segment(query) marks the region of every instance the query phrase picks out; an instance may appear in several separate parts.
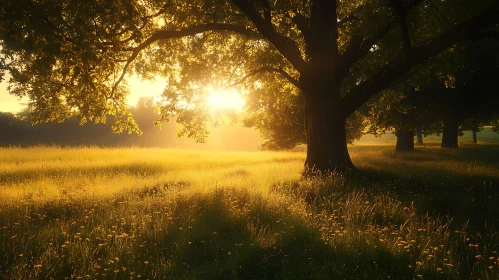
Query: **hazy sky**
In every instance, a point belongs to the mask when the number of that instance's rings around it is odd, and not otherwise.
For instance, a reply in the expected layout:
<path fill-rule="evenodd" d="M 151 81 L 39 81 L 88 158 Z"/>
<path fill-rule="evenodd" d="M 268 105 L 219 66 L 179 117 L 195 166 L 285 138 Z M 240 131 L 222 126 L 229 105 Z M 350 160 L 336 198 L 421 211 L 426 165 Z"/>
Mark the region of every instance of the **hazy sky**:
<path fill-rule="evenodd" d="M 141 81 L 139 78 L 135 77 L 129 80 L 130 90 L 130 94 L 127 103 L 130 105 L 135 105 L 140 97 L 153 96 L 160 96 L 165 86 L 165 82 L 158 81 L 154 82 L 146 81 Z M 12 95 L 7 92 L 7 83 L 3 82 L 4 83 L 0 83 L 0 112 L 19 112 L 24 107 L 21 103 L 27 103 L 29 99 L 18 100 L 18 98 Z"/>
<path fill-rule="evenodd" d="M 0 83 L 0 112 L 19 112 L 22 108 L 21 102 L 26 102 L 26 100 L 19 101 L 18 98 L 12 95 L 8 94 L 7 89 L 7 83 L 3 82 L 4 83 Z"/>

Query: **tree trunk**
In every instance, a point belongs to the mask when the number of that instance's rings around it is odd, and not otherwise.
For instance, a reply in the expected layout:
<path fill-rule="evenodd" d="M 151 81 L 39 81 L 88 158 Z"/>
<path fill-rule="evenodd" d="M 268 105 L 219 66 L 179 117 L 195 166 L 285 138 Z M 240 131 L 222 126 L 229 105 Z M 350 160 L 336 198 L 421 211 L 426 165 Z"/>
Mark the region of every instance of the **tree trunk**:
<path fill-rule="evenodd" d="M 445 122 L 444 122 L 442 138 L 442 143 L 441 147 L 446 148 L 458 148 L 459 126 L 459 125 L 455 120 L 451 119 Z"/>
<path fill-rule="evenodd" d="M 473 143 L 476 144 L 477 144 L 477 132 L 475 129 L 472 131 L 473 135 Z"/>
<path fill-rule="evenodd" d="M 307 145 L 307 157 L 305 163 L 305 168 L 304 175 L 309 175 L 326 174 L 330 172 L 340 172 L 340 173 L 352 171 L 354 168 L 347 149 L 346 132 L 345 126 L 346 122 L 346 118 L 341 116 L 340 112 L 334 109 L 333 102 L 314 96 L 307 96 L 305 106 Z"/>
<path fill-rule="evenodd" d="M 417 135 L 417 144 L 419 145 L 423 145 L 423 136 L 421 132 L 418 132 Z"/>
<path fill-rule="evenodd" d="M 396 151 L 414 151 L 414 134 L 412 131 L 400 130 L 396 132 L 397 139 L 396 146 Z"/>

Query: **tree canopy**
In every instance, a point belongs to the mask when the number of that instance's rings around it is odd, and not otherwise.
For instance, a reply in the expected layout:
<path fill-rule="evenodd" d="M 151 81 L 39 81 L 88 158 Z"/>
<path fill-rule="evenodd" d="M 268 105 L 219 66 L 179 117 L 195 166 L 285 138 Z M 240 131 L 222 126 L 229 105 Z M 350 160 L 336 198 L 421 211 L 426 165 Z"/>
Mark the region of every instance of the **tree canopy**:
<path fill-rule="evenodd" d="M 303 107 L 308 148 L 306 166 L 323 171 L 348 169 L 352 167 L 346 146 L 345 119 L 370 99 L 416 65 L 437 54 L 459 41 L 498 37 L 499 10 L 497 0 L 459 1 L 408 0 L 334 1 L 203 0 L 183 1 L 178 0 L 86 1 L 63 0 L 15 1 L 3 0 L 0 15 L 1 68 L 10 71 L 10 92 L 16 95 L 29 97 L 37 121 L 62 119 L 75 114 L 83 121 L 103 122 L 107 114 L 116 115 L 116 129 L 135 128 L 135 123 L 126 109 L 127 77 L 133 72 L 146 79 L 166 79 L 161 121 L 174 115 L 185 127 L 184 134 L 201 139 L 205 137 L 206 123 L 210 120 L 203 95 L 204 88 L 208 86 L 219 88 L 235 87 L 244 92 L 262 91 L 262 96 L 269 96 L 274 88 L 270 84 L 283 83 L 281 93 L 292 98 L 300 94 L 304 100 Z M 273 109 L 254 106 L 255 111 Z M 259 94 L 247 94 L 255 98 Z"/>

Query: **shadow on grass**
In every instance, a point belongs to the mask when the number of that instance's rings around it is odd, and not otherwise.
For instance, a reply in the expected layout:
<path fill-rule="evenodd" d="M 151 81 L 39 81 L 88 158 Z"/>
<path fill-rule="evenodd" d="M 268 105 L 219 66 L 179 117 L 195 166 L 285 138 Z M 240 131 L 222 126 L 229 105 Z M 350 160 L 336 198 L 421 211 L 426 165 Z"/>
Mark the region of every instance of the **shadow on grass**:
<path fill-rule="evenodd" d="M 464 162 L 475 162 L 477 161 L 489 164 L 499 165 L 499 144 L 461 144 L 458 149 L 449 149 L 441 148 L 429 149 L 422 147 L 416 150 L 418 154 L 419 153 L 426 154 L 429 158 L 433 156 L 439 157 L 441 159 L 454 160 Z"/>
<path fill-rule="evenodd" d="M 453 219 L 453 225 L 458 228 L 469 222 L 472 231 L 480 231 L 486 229 L 499 229 L 499 217 L 495 214 L 499 212 L 499 172 L 494 171 L 494 166 L 499 164 L 499 145 L 493 145 L 482 146 L 455 150 L 435 149 L 419 149 L 412 153 L 397 153 L 392 150 L 384 150 L 381 158 L 369 158 L 369 165 L 359 168 L 358 172 L 350 183 L 354 185 L 370 186 L 370 191 L 381 193 L 393 193 L 408 205 L 414 202 L 419 213 L 442 216 L 447 216 Z"/>
<path fill-rule="evenodd" d="M 154 237 L 149 235 L 143 242 L 153 244 L 156 248 L 149 246 L 135 249 L 138 255 L 150 255 L 152 250 L 158 251 L 156 262 L 172 264 L 169 268 L 157 273 L 170 279 L 359 279 L 366 275 L 376 278 L 385 278 L 390 275 L 396 279 L 412 279 L 413 271 L 404 265 L 395 265 L 401 260 L 388 251 L 379 250 L 377 259 L 378 265 L 360 268 L 360 264 L 373 262 L 371 256 L 361 255 L 357 249 L 347 248 L 332 248 L 322 240 L 320 234 L 307 226 L 302 220 L 294 218 L 267 199 L 238 190 L 219 190 L 211 196 L 195 196 L 177 201 L 176 209 L 172 214 L 173 220 L 164 231 L 164 234 Z"/>
<path fill-rule="evenodd" d="M 117 205 L 99 205 L 89 219 L 70 217 L 66 219 L 71 224 L 51 223 L 31 229 L 31 238 L 26 237 L 22 242 L 30 251 L 19 251 L 16 240 L 2 246 L 11 252 L 0 258 L 0 276 L 7 271 L 6 278 L 40 279 L 90 276 L 94 278 L 130 279 L 139 275 L 144 279 L 385 279 L 414 279 L 414 269 L 407 266 L 412 260 L 405 255 L 396 254 L 387 248 L 366 244 L 364 239 L 357 244 L 339 241 L 333 246 L 325 241 L 319 232 L 304 219 L 289 212 L 286 207 L 286 201 L 251 193 L 245 190 L 219 189 L 210 193 L 189 193 L 172 199 L 169 205 L 160 202 L 168 197 L 161 197 L 160 193 L 131 193 L 127 200 Z M 21 252 L 30 260 L 26 266 L 19 265 Z M 93 207 L 88 205 L 73 207 L 80 210 Z M 44 264 L 39 268 L 34 269 L 33 264 Z M 117 196 L 117 200 L 122 200 L 123 196 Z M 27 230 L 19 227 L 19 232 Z M 58 228 L 64 228 L 64 234 Z"/>

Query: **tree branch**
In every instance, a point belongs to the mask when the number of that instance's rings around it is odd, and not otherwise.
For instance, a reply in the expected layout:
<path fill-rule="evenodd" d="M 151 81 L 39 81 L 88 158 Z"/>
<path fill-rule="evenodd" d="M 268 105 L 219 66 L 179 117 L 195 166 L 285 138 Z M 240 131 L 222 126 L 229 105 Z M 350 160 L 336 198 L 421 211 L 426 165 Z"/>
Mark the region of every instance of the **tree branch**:
<path fill-rule="evenodd" d="M 418 44 L 413 47 L 409 57 L 404 53 L 399 54 L 393 61 L 385 66 L 376 74 L 367 80 L 362 82 L 350 91 L 340 102 L 340 106 L 347 117 L 365 103 L 369 99 L 380 91 L 387 87 L 395 80 L 400 77 L 414 66 L 439 53 L 458 41 L 464 41 L 473 39 L 480 30 L 494 24 L 499 24 L 499 10 L 492 10 L 477 16 L 458 24 L 437 36 L 427 41 Z M 495 35 L 494 31 L 491 35 Z"/>
<path fill-rule="evenodd" d="M 272 24 L 272 20 L 271 11 L 270 5 L 268 0 L 261 0 L 262 4 L 264 8 L 264 19 L 266 20 L 268 24 Z"/>
<path fill-rule="evenodd" d="M 357 39 L 351 41 L 345 52 L 341 55 L 340 60 L 341 65 L 340 69 L 344 69 L 343 74 L 345 75 L 352 65 L 361 58 L 368 54 L 370 50 L 376 42 L 388 34 L 398 20 L 393 20 L 377 33 L 367 38 L 362 41 Z M 405 6 L 397 0 L 392 0 L 392 3 L 396 3 L 397 9 L 399 14 L 402 13 L 402 16 L 398 17 L 400 18 L 403 31 L 403 37 L 406 53 L 410 52 L 410 49 L 412 45 L 411 39 L 410 39 L 405 15 L 409 12 L 409 10 L 419 5 L 423 0 L 412 0 Z M 363 9 L 363 6 L 358 7 Z"/>
<path fill-rule="evenodd" d="M 127 60 L 122 70 L 121 75 L 115 83 L 110 94 L 109 98 L 112 98 L 117 88 L 124 78 L 128 69 L 130 65 L 138 56 L 142 50 L 146 48 L 150 45 L 159 40 L 164 40 L 176 38 L 180 38 L 194 35 L 209 31 L 228 31 L 238 33 L 250 37 L 254 37 L 257 35 L 251 30 L 246 28 L 246 27 L 228 24 L 218 23 L 213 23 L 202 25 L 189 27 L 178 30 L 164 30 L 156 31 L 153 35 L 143 42 L 137 46 L 129 49 L 124 50 L 133 52 Z"/>
<path fill-rule="evenodd" d="M 271 24 L 263 18 L 251 3 L 247 0 L 232 0 L 255 25 L 257 29 L 261 34 L 263 36 L 290 62 L 297 71 L 301 73 L 306 71 L 307 67 L 307 63 L 303 60 L 300 49 L 296 45 L 294 41 L 287 37 L 278 33 Z"/>
<path fill-rule="evenodd" d="M 484 31 L 480 32 L 477 32 L 472 35 L 471 40 L 476 41 L 474 40 L 488 39 L 492 39 L 499 40 L 499 31 Z"/>
<path fill-rule="evenodd" d="M 338 25 L 340 26 L 348 22 L 349 22 L 360 19 L 355 15 L 360 12 L 364 9 L 365 5 L 361 5 L 356 8 L 347 16 L 338 21 Z"/>
<path fill-rule="evenodd" d="M 308 43 L 312 46 L 312 52 L 317 52 L 322 53 L 323 49 L 333 49 L 333 58 L 338 57 L 338 29 L 337 12 L 336 1 L 313 0 L 311 8 L 310 26 L 312 31 L 314 32 L 313 41 Z"/>
<path fill-rule="evenodd" d="M 310 33 L 310 19 L 296 11 L 295 16 L 291 17 L 292 22 L 296 24 L 297 28 L 298 28 L 305 38 L 308 38 Z"/>
<path fill-rule="evenodd" d="M 395 25 L 396 21 L 392 21 L 377 33 L 363 40 L 360 36 L 353 35 L 345 52 L 340 55 L 340 65 L 339 69 L 341 69 L 340 77 L 346 75 L 353 64 L 361 58 L 367 55 L 376 42 L 388 34 L 394 25 Z"/>
<path fill-rule="evenodd" d="M 293 77 L 288 73 L 284 70 L 279 68 L 264 66 L 266 67 L 263 67 L 259 68 L 247 75 L 237 82 L 230 85 L 228 86 L 231 87 L 242 83 L 249 78 L 258 74 L 266 72 L 272 72 L 277 73 L 284 77 L 285 78 L 296 87 L 300 90 L 300 84 L 298 80 Z"/>
<path fill-rule="evenodd" d="M 400 0 L 390 0 L 391 6 L 392 4 L 393 9 L 397 14 L 400 20 L 401 29 L 403 42 L 404 49 L 407 54 L 408 54 L 411 48 L 412 44 L 408 29 L 407 16 L 408 9 L 405 8 L 403 4 Z"/>

